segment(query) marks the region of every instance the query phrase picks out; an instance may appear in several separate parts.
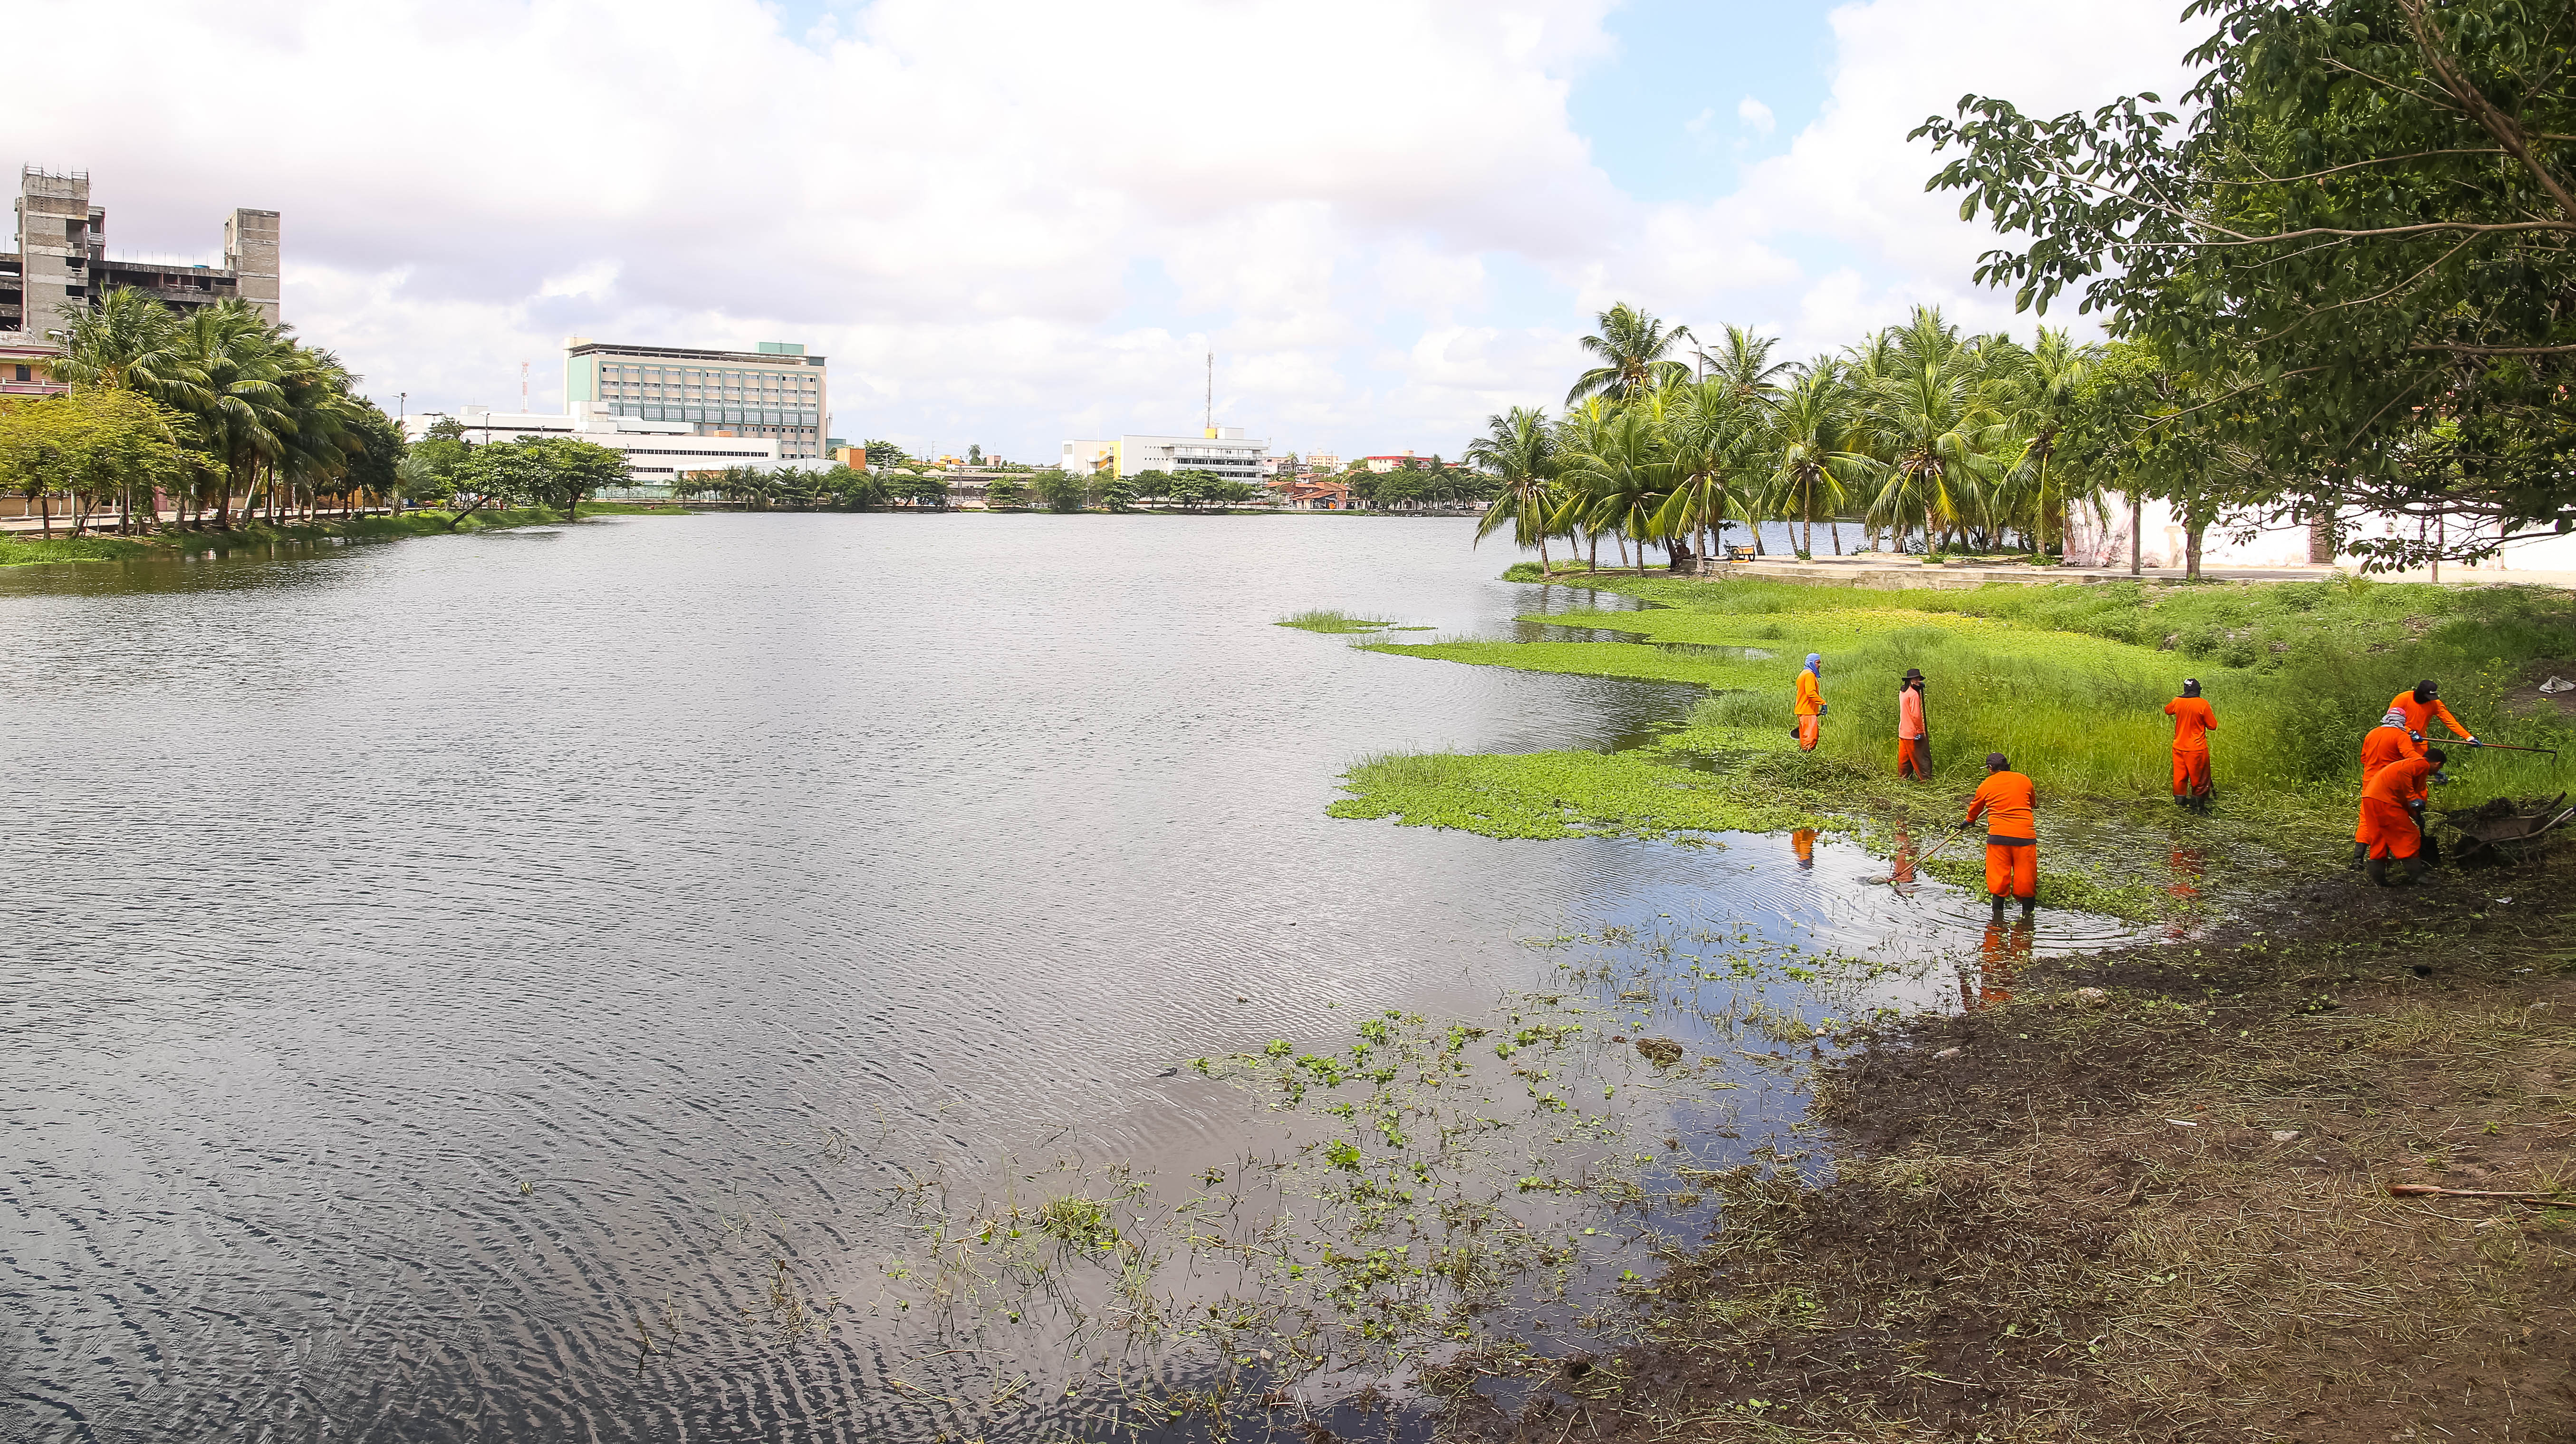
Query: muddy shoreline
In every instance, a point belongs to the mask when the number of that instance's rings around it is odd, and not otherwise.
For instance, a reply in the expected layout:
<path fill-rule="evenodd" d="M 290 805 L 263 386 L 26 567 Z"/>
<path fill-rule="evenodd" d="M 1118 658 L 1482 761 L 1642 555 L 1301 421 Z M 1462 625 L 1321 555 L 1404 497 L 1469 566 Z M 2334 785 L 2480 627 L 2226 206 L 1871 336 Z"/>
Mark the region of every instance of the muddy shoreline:
<path fill-rule="evenodd" d="M 1645 1342 L 1567 1364 L 1550 1389 L 1508 1416 L 1453 1386 L 1449 1432 L 1477 1439 L 2136 1439 L 2566 1438 L 2576 1433 L 2576 1393 L 2563 1340 L 2576 1320 L 2576 1210 L 2488 1199 L 2391 1197 L 2389 1183 L 2556 1193 L 2576 1175 L 2576 861 L 2563 852 L 2519 869 L 2441 870 L 2419 889 L 2374 890 L 2339 872 L 2282 887 L 2276 906 L 2181 939 L 2023 965 L 2002 996 L 1955 1015 L 1917 1017 L 1873 1031 L 1859 1050 L 1818 1064 L 1813 1115 L 1837 1164 L 1832 1181 L 1809 1187 L 1788 1170 L 1739 1169 L 1721 1184 L 1724 1220 L 1639 1300 Z"/>

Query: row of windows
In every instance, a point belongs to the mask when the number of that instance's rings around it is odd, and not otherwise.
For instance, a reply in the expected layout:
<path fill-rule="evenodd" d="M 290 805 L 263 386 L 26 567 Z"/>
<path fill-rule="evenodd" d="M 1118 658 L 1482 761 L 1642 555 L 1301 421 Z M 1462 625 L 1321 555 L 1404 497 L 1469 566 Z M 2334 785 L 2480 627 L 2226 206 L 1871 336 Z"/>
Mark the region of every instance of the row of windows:
<path fill-rule="evenodd" d="M 743 371 L 688 368 L 633 367 L 604 367 L 599 369 L 601 380 L 611 383 L 674 382 L 690 384 L 768 384 L 772 386 L 810 391 L 818 389 L 821 378 L 808 375 L 785 375 L 764 371 Z"/>
<path fill-rule="evenodd" d="M 658 405 L 643 403 L 622 402 L 611 406 L 612 413 L 652 420 L 787 426 L 811 429 L 819 424 L 818 414 L 812 411 L 775 411 L 719 406 L 689 405 Z"/>

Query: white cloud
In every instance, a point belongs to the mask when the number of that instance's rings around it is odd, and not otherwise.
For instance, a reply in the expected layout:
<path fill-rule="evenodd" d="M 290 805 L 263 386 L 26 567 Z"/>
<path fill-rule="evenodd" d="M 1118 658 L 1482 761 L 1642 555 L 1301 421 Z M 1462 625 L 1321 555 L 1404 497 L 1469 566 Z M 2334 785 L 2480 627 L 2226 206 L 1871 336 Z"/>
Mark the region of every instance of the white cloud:
<path fill-rule="evenodd" d="M 1489 410 L 1561 397 L 1575 333 L 1610 299 L 1633 299 L 1694 322 L 1771 317 L 1798 337 L 1921 297 L 1991 315 L 1966 282 L 1981 237 L 1920 186 L 1933 161 L 1903 133 L 1971 88 L 2063 108 L 2161 81 L 2182 43 L 2167 0 L 2064 6 L 2029 0 L 1877 0 L 1836 10 L 1833 92 L 1816 120 L 1714 201 L 1644 204 L 1617 191 L 1566 116 L 1572 80 L 1610 54 L 1602 0 L 1141 0 L 1074 6 L 1011 0 L 877 0 L 790 34 L 760 0 L 276 0 L 245 8 L 137 0 L 121 23 L 154 39 L 98 69 L 39 67 L 20 77 L 12 134 L 25 161 L 89 169 L 116 246 L 205 252 L 232 205 L 283 211 L 289 319 L 370 376 L 370 392 L 434 405 L 514 400 L 522 359 L 552 398 L 565 334 L 707 346 L 799 339 L 832 357 L 838 431 L 1046 455 L 1060 436 L 1195 420 L 1203 349 L 1219 352 L 1219 400 L 1233 421 L 1343 452 L 1454 449 Z M 13 43 L 32 53 L 86 53 L 96 36 L 92 6 L 31 0 L 12 11 Z M 242 95 L 292 97 L 292 124 L 242 125 Z M 1735 117 L 1766 134 L 1777 120 L 1748 94 Z M 1496 280 L 1505 259 L 1555 290 Z"/>
<path fill-rule="evenodd" d="M 1989 0 L 1972 8 L 1954 0 L 1870 0 L 1831 12 L 1837 59 L 1822 112 L 1779 153 L 1750 166 L 1736 192 L 1707 203 L 1659 205 L 1633 232 L 1642 241 L 1607 255 L 1580 278 L 1587 305 L 1631 293 L 1660 311 L 1697 320 L 1730 319 L 1781 330 L 1793 352 L 1839 348 L 1863 328 L 1899 320 L 1913 304 L 1936 304 L 1959 321 L 1982 327 L 2016 325 L 2009 298 L 1973 284 L 1976 256 L 1999 243 L 1986 226 L 1958 221 L 1956 193 L 1926 193 L 1923 183 L 1941 164 L 1925 145 L 1904 139 L 1929 114 L 1950 112 L 1964 92 L 2004 96 L 2035 115 L 2091 107 L 2144 88 L 2172 97 L 2183 87 L 2180 56 L 2198 34 L 2180 24 L 2166 0 L 2126 0 L 2071 6 L 2052 0 Z M 2050 323 L 2076 324 L 2070 308 Z M 1748 96 L 1740 117 L 1760 105 Z"/>

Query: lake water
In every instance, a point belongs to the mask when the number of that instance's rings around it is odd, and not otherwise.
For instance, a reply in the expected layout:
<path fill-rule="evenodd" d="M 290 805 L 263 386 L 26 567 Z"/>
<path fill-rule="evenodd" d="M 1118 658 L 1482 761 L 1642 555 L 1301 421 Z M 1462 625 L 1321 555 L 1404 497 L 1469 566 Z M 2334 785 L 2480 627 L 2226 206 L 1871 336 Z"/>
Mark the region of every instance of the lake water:
<path fill-rule="evenodd" d="M 1782 838 L 1697 850 L 1635 841 L 1529 844 L 1325 817 L 1346 765 L 1381 750 L 1609 747 L 1678 718 L 1687 690 L 1378 657 L 1271 621 L 1316 606 L 1459 634 L 1511 636 L 1514 616 L 1595 599 L 1495 580 L 1511 553 L 1470 547 L 1468 522 L 1327 517 L 721 516 L 653 518 L 230 558 L 0 572 L 0 712 L 11 786 L 0 986 L 0 1436 L 13 1440 L 862 1438 L 891 1427 L 866 1403 L 890 1363 L 864 1336 L 774 1366 L 735 1355 L 640 1369 L 631 1318 L 643 1304 L 719 1316 L 742 1274 L 721 1249 L 747 1216 L 803 1229 L 804 1249 L 866 1252 L 880 1242 L 830 1166 L 851 1149 L 976 1167 L 1050 1148 L 1176 1169 L 1225 1152 L 1247 1128 L 1237 1099 L 1163 1075 L 1178 1060 L 1345 1029 L 1356 1009 L 1471 1010 L 1547 971 L 1529 937 L 1677 912 L 1859 948 L 1969 938 L 1977 914 L 1959 899 L 1863 897 L 1867 856 L 1829 841 L 1802 863 Z"/>

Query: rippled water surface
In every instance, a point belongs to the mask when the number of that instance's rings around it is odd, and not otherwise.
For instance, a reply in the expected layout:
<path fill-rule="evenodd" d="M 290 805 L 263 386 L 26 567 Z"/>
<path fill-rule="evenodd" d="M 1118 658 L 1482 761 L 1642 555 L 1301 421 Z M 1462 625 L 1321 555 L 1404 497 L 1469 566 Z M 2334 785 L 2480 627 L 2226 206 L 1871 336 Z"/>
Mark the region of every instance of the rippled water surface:
<path fill-rule="evenodd" d="M 669 517 L 155 565 L 26 568 L 0 575 L 0 701 L 11 781 L 0 993 L 0 1436 L 12 1439 L 603 1439 L 855 1437 L 882 1364 L 861 1342 L 797 1370 L 639 1369 L 630 1316 L 646 1301 L 711 1310 L 713 1254 L 744 1216 L 798 1213 L 859 1252 L 873 1226 L 817 1162 L 850 1148 L 983 1162 L 1050 1148 L 1176 1166 L 1229 1147 L 1244 1126 L 1238 1102 L 1163 1075 L 1175 1060 L 1345 1027 L 1353 1007 L 1473 1008 L 1546 967 L 1523 940 L 1577 923 L 1690 911 L 1870 949 L 1975 929 L 1958 901 L 1859 888 L 1869 858 L 1829 842 L 1801 860 L 1784 838 L 1699 850 L 1636 842 L 1529 844 L 1326 818 L 1341 769 L 1373 751 L 1616 745 L 1678 718 L 1687 690 L 1380 657 L 1270 621 L 1315 606 L 1463 635 L 1513 636 L 1513 616 L 1597 599 L 1493 580 L 1508 558 L 1453 521 L 1293 518 Z"/>

